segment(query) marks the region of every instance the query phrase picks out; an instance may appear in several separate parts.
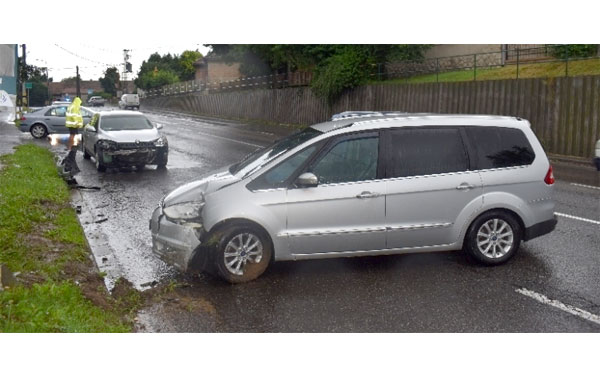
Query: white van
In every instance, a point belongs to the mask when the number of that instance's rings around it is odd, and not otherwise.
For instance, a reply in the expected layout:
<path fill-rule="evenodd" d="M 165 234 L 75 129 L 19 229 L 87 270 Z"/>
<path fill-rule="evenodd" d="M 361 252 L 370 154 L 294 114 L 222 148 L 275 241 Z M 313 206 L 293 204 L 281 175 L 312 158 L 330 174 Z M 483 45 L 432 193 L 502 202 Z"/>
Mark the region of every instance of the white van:
<path fill-rule="evenodd" d="M 140 105 L 139 96 L 136 94 L 122 94 L 121 99 L 118 104 L 119 104 L 119 108 L 124 109 L 132 109 L 139 110 Z"/>

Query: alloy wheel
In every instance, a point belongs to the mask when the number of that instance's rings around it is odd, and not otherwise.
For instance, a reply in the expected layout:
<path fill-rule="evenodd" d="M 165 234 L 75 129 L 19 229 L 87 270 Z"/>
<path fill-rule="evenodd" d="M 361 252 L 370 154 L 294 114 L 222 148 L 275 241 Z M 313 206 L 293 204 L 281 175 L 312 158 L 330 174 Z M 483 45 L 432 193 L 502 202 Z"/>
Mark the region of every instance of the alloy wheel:
<path fill-rule="evenodd" d="M 486 257 L 492 259 L 501 258 L 509 252 L 513 246 L 514 240 L 514 235 L 512 227 L 505 221 L 501 219 L 495 218 L 487 221 L 478 229 L 476 242 L 478 250 Z"/>
<path fill-rule="evenodd" d="M 237 235 L 230 240 L 227 244 L 224 251 L 224 263 L 227 270 L 234 275 L 243 276 L 245 268 L 248 263 L 258 263 L 262 260 L 263 254 L 263 245 L 260 239 L 255 234 L 245 232 Z"/>

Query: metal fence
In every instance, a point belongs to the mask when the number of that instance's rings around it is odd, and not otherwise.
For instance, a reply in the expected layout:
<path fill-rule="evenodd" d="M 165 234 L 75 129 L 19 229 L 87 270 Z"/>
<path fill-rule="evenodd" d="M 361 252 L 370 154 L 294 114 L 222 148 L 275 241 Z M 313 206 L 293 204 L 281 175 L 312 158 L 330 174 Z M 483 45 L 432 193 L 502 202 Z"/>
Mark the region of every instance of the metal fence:
<path fill-rule="evenodd" d="M 519 80 L 522 67 L 537 64 L 559 63 L 564 65 L 564 76 L 569 76 L 569 64 L 575 61 L 592 60 L 600 60 L 600 56 L 569 58 L 558 58 L 552 55 L 553 48 L 561 45 L 541 45 L 536 47 L 520 48 L 516 45 L 507 45 L 508 47 L 495 52 L 444 57 L 410 61 L 402 61 L 387 63 L 384 69 L 378 67 L 377 80 L 384 80 L 400 78 L 408 79 L 416 76 L 435 75 L 435 81 L 439 82 L 441 74 L 450 72 L 465 71 L 472 71 L 472 80 L 477 80 L 477 73 L 485 69 L 508 67 L 514 67 L 514 78 Z"/>
<path fill-rule="evenodd" d="M 196 80 L 192 81 L 186 81 L 163 86 L 159 88 L 147 90 L 137 90 L 142 98 L 150 98 L 164 96 L 177 95 L 196 92 L 220 92 L 235 91 L 260 88 L 267 89 L 273 89 L 298 86 L 308 86 L 312 78 L 312 72 L 293 72 L 291 73 L 286 73 L 258 76 L 248 77 L 231 80 L 209 82 L 205 82 Z"/>
<path fill-rule="evenodd" d="M 525 65 L 555 63 L 564 64 L 564 76 L 569 76 L 569 64 L 575 61 L 590 60 L 600 60 L 600 55 L 586 58 L 557 58 L 551 55 L 553 48 L 560 45 L 540 45 L 533 47 L 521 48 L 517 45 L 504 45 L 508 46 L 496 52 L 463 55 L 408 61 L 401 61 L 382 64 L 372 67 L 375 72 L 370 75 L 373 81 L 382 81 L 394 79 L 404 79 L 408 82 L 413 77 L 420 76 L 435 75 L 435 79 L 430 77 L 432 82 L 441 82 L 440 75 L 445 73 L 467 71 L 472 73 L 472 80 L 478 80 L 478 72 L 495 68 L 506 67 L 514 67 L 514 79 L 525 78 L 520 76 L 520 72 Z M 177 95 L 196 92 L 202 92 L 207 93 L 235 91 L 260 88 L 267 89 L 274 89 L 310 85 L 313 76 L 312 72 L 305 71 L 248 77 L 238 79 L 208 82 L 198 81 L 188 81 L 176 83 L 145 91 L 137 90 L 141 97 L 148 98 Z M 598 71 L 600 73 L 600 65 Z"/>

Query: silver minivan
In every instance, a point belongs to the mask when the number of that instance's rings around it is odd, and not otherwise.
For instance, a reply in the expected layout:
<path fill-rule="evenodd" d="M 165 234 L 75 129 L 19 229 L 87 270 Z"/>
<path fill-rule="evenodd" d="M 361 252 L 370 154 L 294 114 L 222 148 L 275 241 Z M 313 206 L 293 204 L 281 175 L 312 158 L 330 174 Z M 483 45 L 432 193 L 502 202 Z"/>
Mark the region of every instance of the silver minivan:
<path fill-rule="evenodd" d="M 557 223 L 552 195 L 554 180 L 552 168 L 542 147 L 526 120 L 510 117 L 467 115 L 394 114 L 347 118 L 316 124 L 248 156 L 243 160 L 176 189 L 161 199 L 150 220 L 153 250 L 160 258 L 183 271 L 194 272 L 201 270 L 213 271 L 231 283 L 247 282 L 260 276 L 270 263 L 276 261 L 458 250 L 463 249 L 469 256 L 483 264 L 494 265 L 504 263 L 515 254 L 521 243 L 552 231 Z"/>

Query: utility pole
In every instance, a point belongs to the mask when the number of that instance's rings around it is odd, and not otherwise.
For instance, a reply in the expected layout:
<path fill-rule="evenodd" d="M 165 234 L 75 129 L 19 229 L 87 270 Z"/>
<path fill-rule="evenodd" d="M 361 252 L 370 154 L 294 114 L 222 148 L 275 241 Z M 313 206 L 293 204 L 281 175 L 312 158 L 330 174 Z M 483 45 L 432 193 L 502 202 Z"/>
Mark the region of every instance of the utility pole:
<path fill-rule="evenodd" d="M 81 98 L 80 85 L 80 80 L 79 69 L 77 65 L 76 67 L 76 96 L 80 98 Z"/>
<path fill-rule="evenodd" d="M 20 83 L 22 83 L 21 92 L 21 106 L 24 107 L 28 107 L 28 97 L 27 92 L 25 86 L 25 82 L 28 78 L 27 74 L 26 53 L 26 46 L 27 45 L 23 44 L 21 45 L 22 49 L 22 60 L 23 64 L 22 69 L 23 69 L 22 78 L 24 80 Z"/>
<path fill-rule="evenodd" d="M 129 63 L 130 53 L 129 55 L 130 50 L 125 49 L 123 50 L 124 56 L 124 62 L 121 82 L 124 83 L 124 88 L 122 85 L 123 94 L 128 93 L 128 73 L 131 72 L 131 64 Z"/>

